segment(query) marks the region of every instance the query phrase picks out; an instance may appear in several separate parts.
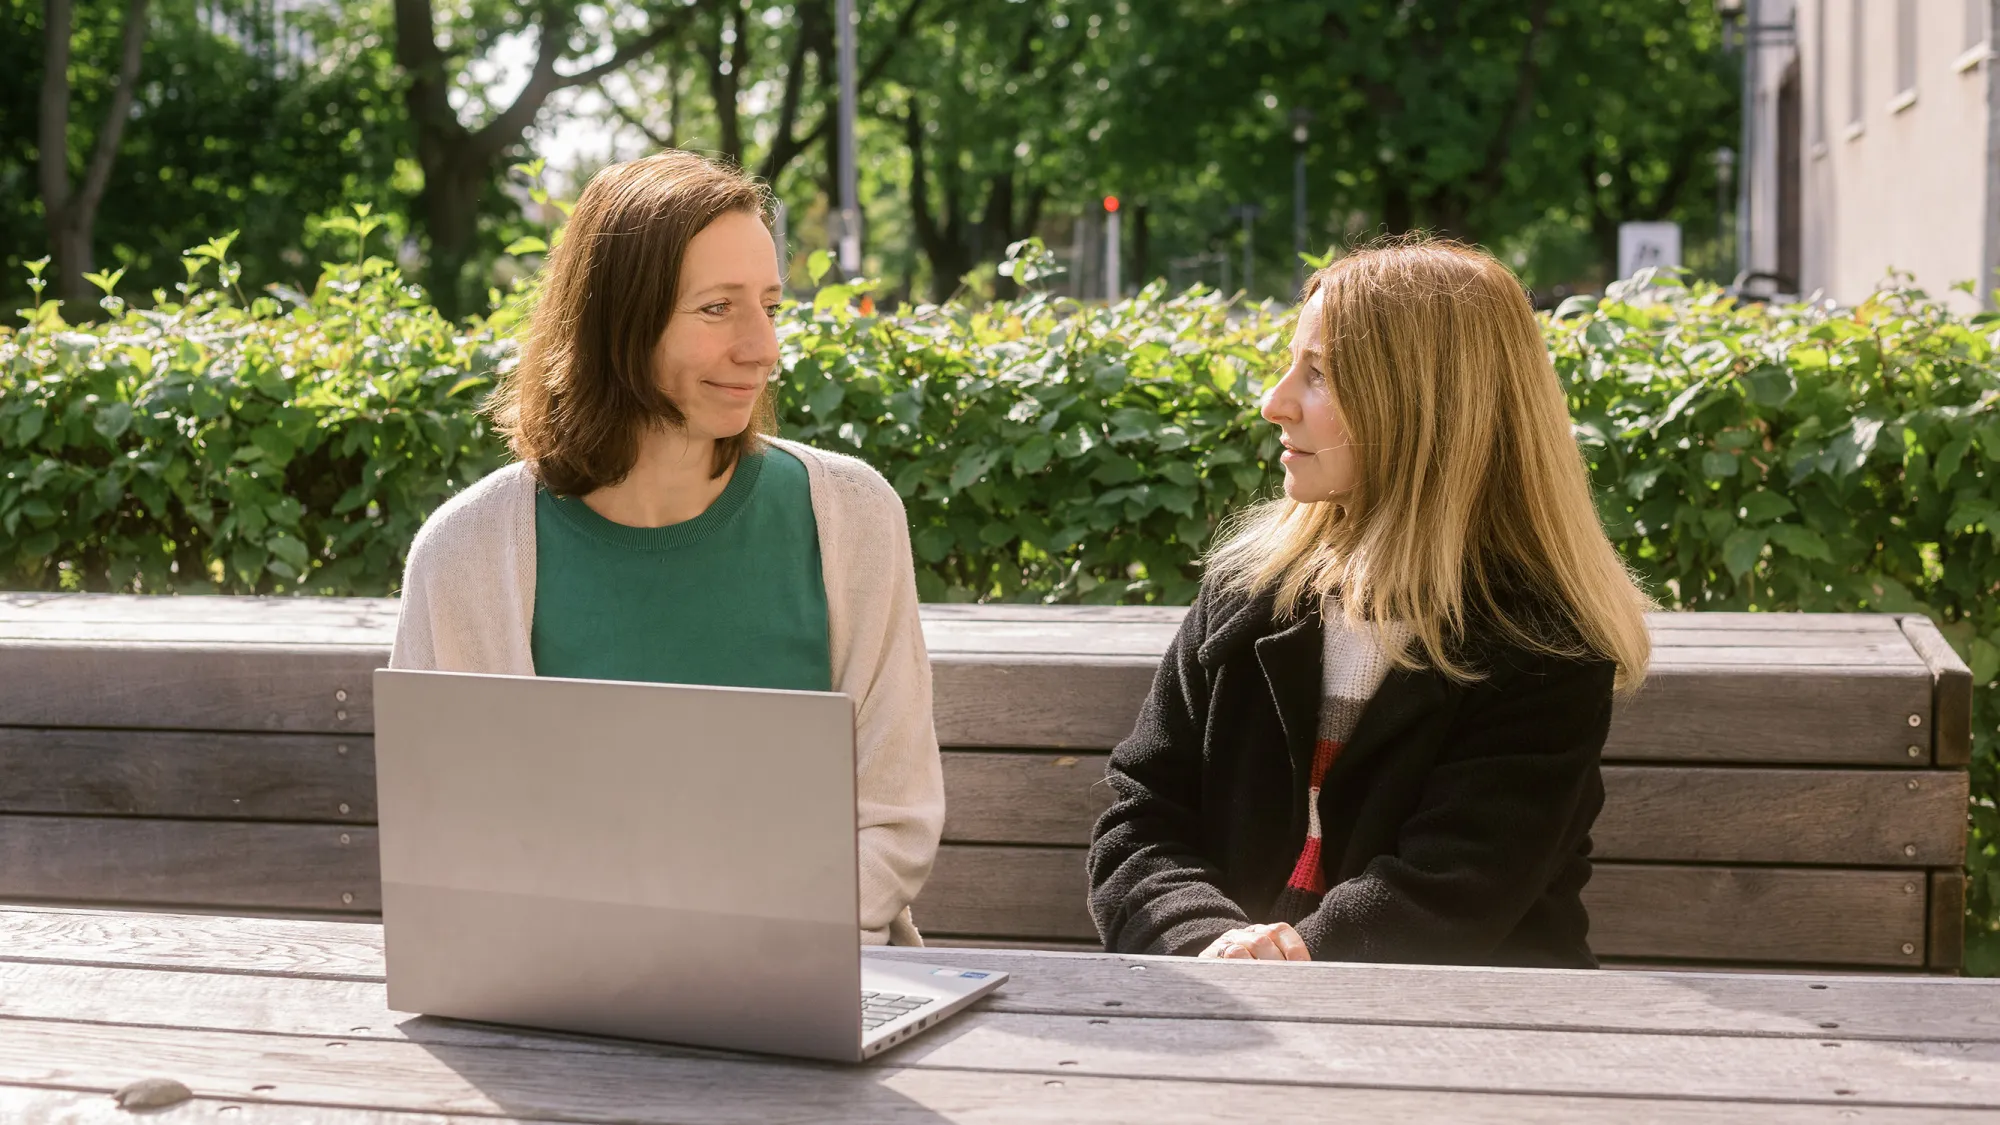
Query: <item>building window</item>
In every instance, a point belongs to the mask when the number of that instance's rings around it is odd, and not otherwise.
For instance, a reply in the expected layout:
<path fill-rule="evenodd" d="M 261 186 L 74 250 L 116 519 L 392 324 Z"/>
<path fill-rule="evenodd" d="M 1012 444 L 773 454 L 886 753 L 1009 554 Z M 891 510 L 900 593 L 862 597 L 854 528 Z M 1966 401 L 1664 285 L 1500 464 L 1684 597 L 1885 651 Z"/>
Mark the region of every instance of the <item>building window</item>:
<path fill-rule="evenodd" d="M 1865 17 L 1863 0 L 1849 0 L 1850 17 L 1848 30 L 1849 62 L 1849 106 L 1848 119 L 1850 131 L 1859 127 L 1864 121 L 1865 74 Z"/>

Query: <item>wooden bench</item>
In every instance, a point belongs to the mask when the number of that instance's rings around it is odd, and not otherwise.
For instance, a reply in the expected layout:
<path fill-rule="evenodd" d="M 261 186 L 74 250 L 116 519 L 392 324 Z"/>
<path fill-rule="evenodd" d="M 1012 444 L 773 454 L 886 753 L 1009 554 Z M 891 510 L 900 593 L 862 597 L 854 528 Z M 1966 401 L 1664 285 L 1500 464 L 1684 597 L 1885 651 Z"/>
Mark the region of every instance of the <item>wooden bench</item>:
<path fill-rule="evenodd" d="M 1655 614 L 1655 670 L 1644 691 L 1618 709 L 1606 755 L 1607 805 L 1595 832 L 1599 862 L 1587 892 L 1596 950 L 1610 962 L 1957 971 L 1961 956 L 1971 677 L 1927 619 L 1886 615 L 1716 614 Z M 396 603 L 369 599 L 142 598 L 93 595 L 0 594 L 0 901 L 162 907 L 238 913 L 366 917 L 378 911 L 370 671 L 384 662 Z M 937 868 L 917 907 L 918 923 L 936 943 L 1083 948 L 1093 943 L 1082 856 L 1093 820 L 1105 804 L 1104 753 L 1126 734 L 1181 609 L 927 605 L 949 812 Z"/>

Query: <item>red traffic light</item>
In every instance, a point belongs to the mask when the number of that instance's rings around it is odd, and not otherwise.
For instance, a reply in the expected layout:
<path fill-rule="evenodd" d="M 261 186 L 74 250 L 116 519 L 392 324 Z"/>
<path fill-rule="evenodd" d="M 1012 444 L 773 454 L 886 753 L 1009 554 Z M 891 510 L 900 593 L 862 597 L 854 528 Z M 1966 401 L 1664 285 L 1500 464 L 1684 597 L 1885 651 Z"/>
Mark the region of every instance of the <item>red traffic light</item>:
<path fill-rule="evenodd" d="M 1114 195 L 1106 195 L 1103 200 L 1103 206 L 1105 211 L 1109 213 L 1115 213 L 1119 210 L 1120 204 L 1118 197 Z"/>

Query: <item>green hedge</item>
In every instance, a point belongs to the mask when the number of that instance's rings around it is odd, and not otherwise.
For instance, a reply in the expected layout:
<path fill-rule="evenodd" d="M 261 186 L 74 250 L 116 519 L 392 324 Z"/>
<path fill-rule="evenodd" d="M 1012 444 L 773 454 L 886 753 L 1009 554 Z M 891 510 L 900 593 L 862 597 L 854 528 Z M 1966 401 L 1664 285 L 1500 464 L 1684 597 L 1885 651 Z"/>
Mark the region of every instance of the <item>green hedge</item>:
<path fill-rule="evenodd" d="M 104 321 L 70 327 L 47 304 L 24 312 L 25 327 L 0 333 L 0 588 L 347 594 L 393 593 L 409 538 L 431 508 L 504 457 L 475 406 L 510 353 L 520 298 L 489 321 L 453 327 L 382 260 L 331 265 L 313 293 L 242 297 L 220 241 L 189 255 L 190 283 L 138 310 L 110 297 Z M 1928 612 L 1972 666 L 1977 684 L 1969 937 L 1974 968 L 2000 973 L 2000 782 L 1995 765 L 2000 635 L 2000 413 L 1995 317 L 1957 317 L 1914 291 L 1886 290 L 1854 309 L 1747 306 L 1669 282 L 1617 290 L 1603 303 L 1573 302 L 1546 323 L 1611 535 L 1669 608 Z M 1285 309 L 1239 306 L 1200 290 L 1173 297 L 1157 287 L 1109 308 L 1034 296 L 1009 304 L 862 315 L 853 289 L 835 286 L 783 314 L 782 421 L 788 435 L 870 459 L 907 499 L 925 598 L 1176 603 L 1192 596 L 1198 554 L 1219 518 L 1271 489 L 1275 438 L 1254 410 L 1261 380 L 1281 365 L 1290 328 Z"/>

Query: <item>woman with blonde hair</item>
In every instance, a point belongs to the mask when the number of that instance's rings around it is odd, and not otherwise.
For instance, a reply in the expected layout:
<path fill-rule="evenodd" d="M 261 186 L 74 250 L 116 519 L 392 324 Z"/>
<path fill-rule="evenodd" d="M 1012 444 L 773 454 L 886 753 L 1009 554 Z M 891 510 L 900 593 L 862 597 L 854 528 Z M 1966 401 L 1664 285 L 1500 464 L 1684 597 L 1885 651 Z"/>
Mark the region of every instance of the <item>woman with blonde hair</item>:
<path fill-rule="evenodd" d="M 548 267 L 518 367 L 506 376 L 490 408 L 518 460 L 458 494 L 425 522 L 409 553 L 391 665 L 400 668 L 842 692 L 854 700 L 861 940 L 921 945 L 907 908 L 929 875 L 944 820 L 941 770 L 932 720 L 930 670 L 920 626 L 906 517 L 899 496 L 875 470 L 851 458 L 776 439 L 771 387 L 780 355 L 774 320 L 782 292 L 765 188 L 745 175 L 679 151 L 607 167 L 587 185 Z"/>
<path fill-rule="evenodd" d="M 1091 908 L 1108 951 L 1251 959 L 1594 966 L 1580 892 L 1589 877 L 1590 830 L 1603 801 L 1600 761 L 1615 692 L 1635 690 L 1650 658 L 1643 597 L 1600 528 L 1559 382 L 1521 284 L 1490 255 L 1453 243 L 1416 238 L 1358 251 L 1309 279 L 1286 371 L 1267 394 L 1262 415 L 1281 429 L 1285 494 L 1240 518 L 1212 551 L 1201 592 L 1165 658 L 1133 734 L 1114 751 L 1107 775 L 1117 800 L 1097 824 L 1089 857 Z"/>

